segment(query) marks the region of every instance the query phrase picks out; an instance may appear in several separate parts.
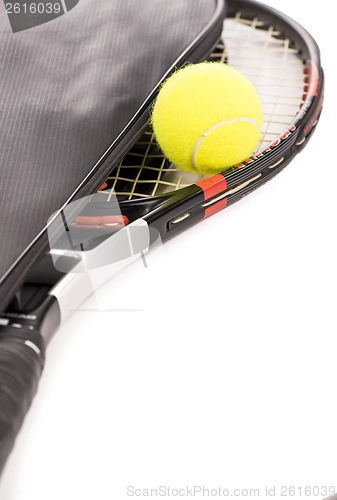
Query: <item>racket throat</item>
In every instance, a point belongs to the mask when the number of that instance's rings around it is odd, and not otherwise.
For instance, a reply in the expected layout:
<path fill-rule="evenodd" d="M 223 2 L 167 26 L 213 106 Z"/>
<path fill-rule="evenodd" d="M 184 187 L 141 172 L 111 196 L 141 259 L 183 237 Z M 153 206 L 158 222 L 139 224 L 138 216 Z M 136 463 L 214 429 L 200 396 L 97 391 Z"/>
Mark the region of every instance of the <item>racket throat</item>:
<path fill-rule="evenodd" d="M 46 346 L 50 341 L 52 337 L 60 325 L 61 319 L 60 309 L 56 298 L 50 295 L 44 295 L 43 299 L 35 300 L 33 295 L 31 301 L 27 302 L 26 307 L 18 308 L 15 300 L 0 319 L 0 338 L 2 330 L 14 337 L 22 340 L 29 346 L 39 354 L 43 354 Z"/>

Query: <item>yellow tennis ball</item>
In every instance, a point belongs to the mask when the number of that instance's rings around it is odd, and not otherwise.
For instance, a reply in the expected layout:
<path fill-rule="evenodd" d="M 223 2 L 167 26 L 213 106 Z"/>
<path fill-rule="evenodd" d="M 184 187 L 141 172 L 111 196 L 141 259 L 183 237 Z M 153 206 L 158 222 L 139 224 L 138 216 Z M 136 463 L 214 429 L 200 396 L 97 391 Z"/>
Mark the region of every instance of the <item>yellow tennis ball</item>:
<path fill-rule="evenodd" d="M 219 172 L 244 160 L 253 153 L 260 139 L 263 111 L 259 98 L 252 84 L 237 70 L 223 63 L 205 62 L 194 65 L 190 65 L 172 75 L 163 85 L 153 106 L 151 119 L 154 132 L 158 143 L 166 157 L 181 169 L 197 173 L 207 174 Z"/>

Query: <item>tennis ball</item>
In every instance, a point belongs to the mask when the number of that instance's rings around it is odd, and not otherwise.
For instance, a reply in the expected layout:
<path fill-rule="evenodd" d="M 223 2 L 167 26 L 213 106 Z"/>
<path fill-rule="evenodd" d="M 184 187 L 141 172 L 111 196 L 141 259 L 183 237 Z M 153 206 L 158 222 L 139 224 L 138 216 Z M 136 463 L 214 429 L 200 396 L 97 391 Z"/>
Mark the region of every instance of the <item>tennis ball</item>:
<path fill-rule="evenodd" d="M 216 173 L 243 161 L 253 153 L 259 141 L 263 119 L 263 110 L 257 94 L 252 84 L 240 72 L 224 63 L 214 62 L 206 62 L 194 65 L 190 65 L 175 73 L 165 81 L 153 106 L 151 117 L 152 126 L 158 143 L 167 158 L 183 170 L 204 174 Z"/>

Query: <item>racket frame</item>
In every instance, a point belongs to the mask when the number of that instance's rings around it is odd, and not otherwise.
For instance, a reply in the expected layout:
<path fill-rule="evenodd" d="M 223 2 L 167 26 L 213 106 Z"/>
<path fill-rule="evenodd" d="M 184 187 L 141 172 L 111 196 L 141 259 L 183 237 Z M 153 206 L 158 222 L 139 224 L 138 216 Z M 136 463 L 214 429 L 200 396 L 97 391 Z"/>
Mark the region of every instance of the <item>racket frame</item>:
<path fill-rule="evenodd" d="M 306 64 L 304 68 L 307 73 L 308 86 L 302 108 L 296 117 L 278 138 L 261 151 L 234 167 L 232 171 L 219 174 L 177 191 L 148 199 L 122 201 L 120 205 L 121 212 L 131 225 L 137 223 L 149 228 L 149 245 L 130 258 L 137 257 L 157 240 L 159 235 L 163 241 L 242 198 L 266 182 L 282 170 L 307 143 L 320 115 L 323 102 L 324 76 L 321 67 L 318 47 L 306 30 L 280 12 L 256 2 L 245 0 L 228 0 L 228 16 L 234 15 L 234 11 L 240 10 L 242 15 L 249 17 L 254 8 L 254 15 L 262 18 L 266 15 L 273 20 L 278 30 L 287 32 L 301 50 L 301 54 Z M 72 294 L 72 287 L 75 281 L 82 283 L 80 296 L 76 302 L 74 309 L 92 292 L 91 287 L 84 286 L 83 275 L 75 272 L 69 274 L 59 283 L 51 283 L 47 295 L 34 310 L 22 312 L 9 309 L 0 319 L 0 340 L 6 340 L 13 336 L 18 343 L 21 339 L 28 350 L 33 350 L 38 357 L 39 372 L 44 361 L 44 349 L 62 321 L 62 309 L 69 309 L 65 291 Z M 97 190 L 106 177 L 108 165 L 106 161 L 114 148 L 115 142 L 86 178 L 77 193 L 87 183 L 92 191 Z M 158 85 L 133 121 L 117 140 L 124 138 L 138 119 L 143 119 L 160 86 Z M 114 246 L 119 234 L 127 227 L 108 237 L 104 244 Z M 82 265 L 86 257 L 85 253 L 76 255 Z M 34 375 L 31 399 L 39 377 Z M 21 425 L 24 415 L 23 413 L 17 423 L 16 433 Z M 123 149 L 124 155 L 132 144 L 128 142 Z M 101 166 L 102 174 L 92 179 Z M 13 442 L 6 446 L 8 455 Z M 27 403 L 21 411 L 25 414 Z M 173 68 L 164 77 L 165 79 L 172 72 Z M 206 37 L 206 29 L 201 38 Z M 12 344 L 8 352 L 13 352 Z M 110 279 L 109 274 L 104 279 Z M 129 263 L 127 258 L 124 263 Z M 49 256 L 50 266 L 52 262 Z"/>

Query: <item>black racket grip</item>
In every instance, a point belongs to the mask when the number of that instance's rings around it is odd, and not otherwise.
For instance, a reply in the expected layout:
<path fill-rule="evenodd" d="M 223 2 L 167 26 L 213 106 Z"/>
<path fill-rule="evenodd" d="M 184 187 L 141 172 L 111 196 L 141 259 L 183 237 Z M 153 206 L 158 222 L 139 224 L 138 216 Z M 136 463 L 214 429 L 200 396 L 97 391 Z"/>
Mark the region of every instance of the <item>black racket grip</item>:
<path fill-rule="evenodd" d="M 17 435 L 21 427 L 26 414 L 30 407 L 38 386 L 38 383 L 42 373 L 44 364 L 44 351 L 41 345 L 36 345 L 22 338 L 0 336 L 0 476 L 2 472 L 7 459 L 13 447 Z"/>

